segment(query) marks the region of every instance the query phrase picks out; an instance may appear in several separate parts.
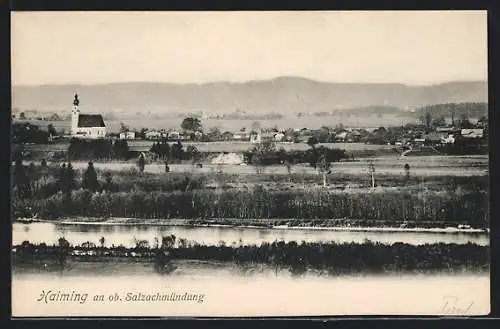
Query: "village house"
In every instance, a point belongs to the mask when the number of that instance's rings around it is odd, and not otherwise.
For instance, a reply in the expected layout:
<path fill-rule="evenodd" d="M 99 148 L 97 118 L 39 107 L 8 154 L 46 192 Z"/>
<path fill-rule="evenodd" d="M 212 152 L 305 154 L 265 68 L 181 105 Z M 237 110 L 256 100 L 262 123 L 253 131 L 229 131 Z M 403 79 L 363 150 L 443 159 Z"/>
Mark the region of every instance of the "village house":
<path fill-rule="evenodd" d="M 482 129 L 461 129 L 460 134 L 462 137 L 467 138 L 483 138 L 483 134 L 484 130 Z"/>
<path fill-rule="evenodd" d="M 149 140 L 153 140 L 160 139 L 162 137 L 162 133 L 158 131 L 157 131 L 152 130 L 145 133 L 145 138 Z"/>
<path fill-rule="evenodd" d="M 261 137 L 260 133 L 257 133 L 253 132 L 252 134 L 251 132 L 250 138 L 250 142 L 253 143 L 260 143 L 261 141 Z"/>
<path fill-rule="evenodd" d="M 274 141 L 278 142 L 282 142 L 285 136 L 286 135 L 281 132 L 279 132 L 274 134 Z"/>
<path fill-rule="evenodd" d="M 241 131 L 233 134 L 233 139 L 239 141 L 246 141 L 250 139 L 250 135 L 246 132 L 245 131 Z"/>
<path fill-rule="evenodd" d="M 168 139 L 174 140 L 178 140 L 181 139 L 181 133 L 177 131 L 170 131 L 167 133 Z"/>
<path fill-rule="evenodd" d="M 335 135 L 335 141 L 338 142 L 345 142 L 346 138 L 348 134 L 348 132 L 347 131 L 343 131 L 338 133 Z"/>
<path fill-rule="evenodd" d="M 233 140 L 234 136 L 234 134 L 228 131 L 227 131 L 222 134 L 222 138 L 223 140 L 228 141 Z"/>
<path fill-rule="evenodd" d="M 438 132 L 448 133 L 452 133 L 454 130 L 454 128 L 452 127 L 437 127 L 436 130 Z"/>
<path fill-rule="evenodd" d="M 104 138 L 106 135 L 106 127 L 102 115 L 98 114 L 80 114 L 79 105 L 79 101 L 78 96 L 79 95 L 75 94 L 73 104 L 71 119 L 71 136 L 79 138 L 89 138 L 93 139 Z"/>
<path fill-rule="evenodd" d="M 425 141 L 425 144 L 428 145 L 437 146 L 443 144 L 443 140 L 445 140 L 447 138 L 448 134 L 443 132 L 432 132 L 422 136 L 422 137 Z"/>
<path fill-rule="evenodd" d="M 135 139 L 135 132 L 131 131 L 127 131 L 125 132 L 121 132 L 119 135 L 119 139 L 126 140 L 131 140 Z"/>

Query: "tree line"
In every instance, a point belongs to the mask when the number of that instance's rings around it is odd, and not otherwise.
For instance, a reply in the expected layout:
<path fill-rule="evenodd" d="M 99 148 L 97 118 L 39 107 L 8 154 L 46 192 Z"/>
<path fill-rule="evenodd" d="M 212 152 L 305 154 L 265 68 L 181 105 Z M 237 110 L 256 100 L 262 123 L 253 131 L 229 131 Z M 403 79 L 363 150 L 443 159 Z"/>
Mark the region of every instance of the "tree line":
<path fill-rule="evenodd" d="M 68 148 L 68 158 L 72 160 L 86 160 L 90 159 L 99 160 L 110 160 L 115 159 L 128 160 L 130 156 L 128 144 L 126 140 L 117 140 L 105 139 L 87 140 L 75 138 L 71 138 Z"/>
<path fill-rule="evenodd" d="M 304 274 L 307 270 L 320 270 L 332 275 L 339 275 L 357 273 L 374 273 L 456 271 L 483 271 L 489 269 L 489 247 L 472 244 L 435 244 L 415 245 L 400 243 L 390 245 L 372 242 L 368 240 L 363 243 L 305 242 L 300 243 L 293 241 L 289 242 L 279 241 L 257 245 L 226 245 L 223 241 L 218 245 L 203 245 L 182 239 L 176 239 L 176 235 L 170 235 L 156 240 L 155 246 L 150 246 L 147 241 L 137 241 L 136 247 L 128 248 L 121 246 L 104 247 L 104 236 L 99 247 L 89 241 L 77 246 L 72 246 L 63 238 L 59 239 L 58 244 L 51 246 L 44 244 L 36 245 L 26 241 L 16 247 L 13 257 L 14 265 L 44 259 L 53 259 L 63 267 L 68 257 L 75 259 L 89 260 L 104 259 L 108 257 L 122 257 L 130 260 L 132 254 L 136 260 L 154 261 L 155 270 L 161 270 L 174 259 L 189 259 L 210 260 L 247 265 L 264 264 L 269 266 L 277 272 L 287 270 L 296 275 Z M 83 252 L 83 256 L 76 256 L 75 251 Z"/>

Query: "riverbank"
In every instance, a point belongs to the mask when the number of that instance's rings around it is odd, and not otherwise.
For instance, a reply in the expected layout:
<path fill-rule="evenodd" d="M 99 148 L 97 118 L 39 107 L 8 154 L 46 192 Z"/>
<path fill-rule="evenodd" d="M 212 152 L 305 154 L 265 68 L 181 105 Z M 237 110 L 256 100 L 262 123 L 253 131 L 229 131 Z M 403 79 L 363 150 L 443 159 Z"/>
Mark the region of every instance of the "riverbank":
<path fill-rule="evenodd" d="M 489 234 L 489 228 L 473 228 L 461 223 L 445 223 L 404 221 L 396 222 L 381 221 L 378 223 L 371 221 L 368 223 L 373 226 L 367 226 L 365 221 L 365 226 L 358 225 L 364 221 L 352 221 L 344 219 L 335 219 L 304 221 L 299 221 L 295 219 L 267 220 L 258 220 L 258 219 L 243 221 L 239 219 L 214 219 L 210 220 L 176 219 L 149 219 L 127 218 L 103 218 L 78 217 L 74 218 L 62 218 L 58 220 L 46 220 L 33 218 L 23 219 L 13 219 L 13 223 L 29 224 L 32 223 L 46 223 L 62 225 L 100 225 L 104 226 L 108 225 L 133 226 L 142 225 L 146 226 L 187 227 L 209 227 L 259 229 L 263 228 L 277 230 L 314 230 L 335 231 L 358 232 L 393 232 L 436 233 Z"/>
<path fill-rule="evenodd" d="M 135 262 L 149 262 L 161 271 L 173 260 L 208 260 L 241 264 L 267 264 L 279 269 L 286 269 L 297 274 L 303 273 L 308 269 L 325 270 L 333 274 L 404 272 L 447 271 L 484 271 L 489 269 L 489 247 L 472 244 L 446 244 L 440 243 L 417 246 L 401 243 L 390 245 L 368 242 L 360 244 L 354 243 L 311 243 L 283 242 L 263 243 L 259 245 L 225 246 L 201 245 L 180 240 L 176 241 L 175 236 L 162 237 L 161 245 L 152 248 L 138 245 L 134 248 L 119 247 L 96 247 L 87 243 L 80 246 L 71 246 L 63 238 L 58 245 L 32 244 L 27 241 L 13 247 L 13 265 L 30 264 L 46 267 L 42 264 L 59 264 L 63 270 L 68 261 L 120 261 Z"/>

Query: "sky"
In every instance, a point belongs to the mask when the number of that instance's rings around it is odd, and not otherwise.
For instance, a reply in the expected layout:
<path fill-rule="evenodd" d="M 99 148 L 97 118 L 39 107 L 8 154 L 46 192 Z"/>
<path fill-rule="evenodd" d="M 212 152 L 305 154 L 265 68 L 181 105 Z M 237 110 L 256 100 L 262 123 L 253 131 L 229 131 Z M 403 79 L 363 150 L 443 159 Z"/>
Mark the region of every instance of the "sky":
<path fill-rule="evenodd" d="M 354 11 L 332 12 L 280 12 L 11 12 L 12 85 L 71 84 L 91 84 L 138 81 L 186 83 L 198 83 L 224 81 L 239 82 L 283 76 L 299 76 L 320 81 L 341 82 L 393 82 L 414 85 L 424 85 L 456 80 L 487 80 L 487 11 L 456 11 L 360 12 Z"/>

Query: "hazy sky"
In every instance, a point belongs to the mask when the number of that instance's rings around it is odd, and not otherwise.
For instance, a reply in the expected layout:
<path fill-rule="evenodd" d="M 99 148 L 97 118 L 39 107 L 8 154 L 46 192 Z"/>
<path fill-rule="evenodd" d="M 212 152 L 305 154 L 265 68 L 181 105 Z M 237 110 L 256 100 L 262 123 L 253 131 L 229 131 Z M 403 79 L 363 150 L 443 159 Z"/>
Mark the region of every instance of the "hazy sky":
<path fill-rule="evenodd" d="M 352 82 L 397 82 L 409 84 L 428 84 L 454 80 L 487 79 L 487 19 L 485 11 L 411 12 L 16 12 L 12 13 L 12 81 L 14 85 L 53 84 L 74 83 L 85 84 L 130 81 L 148 81 L 171 82 L 243 81 L 281 76 L 300 76 L 325 81 Z"/>

